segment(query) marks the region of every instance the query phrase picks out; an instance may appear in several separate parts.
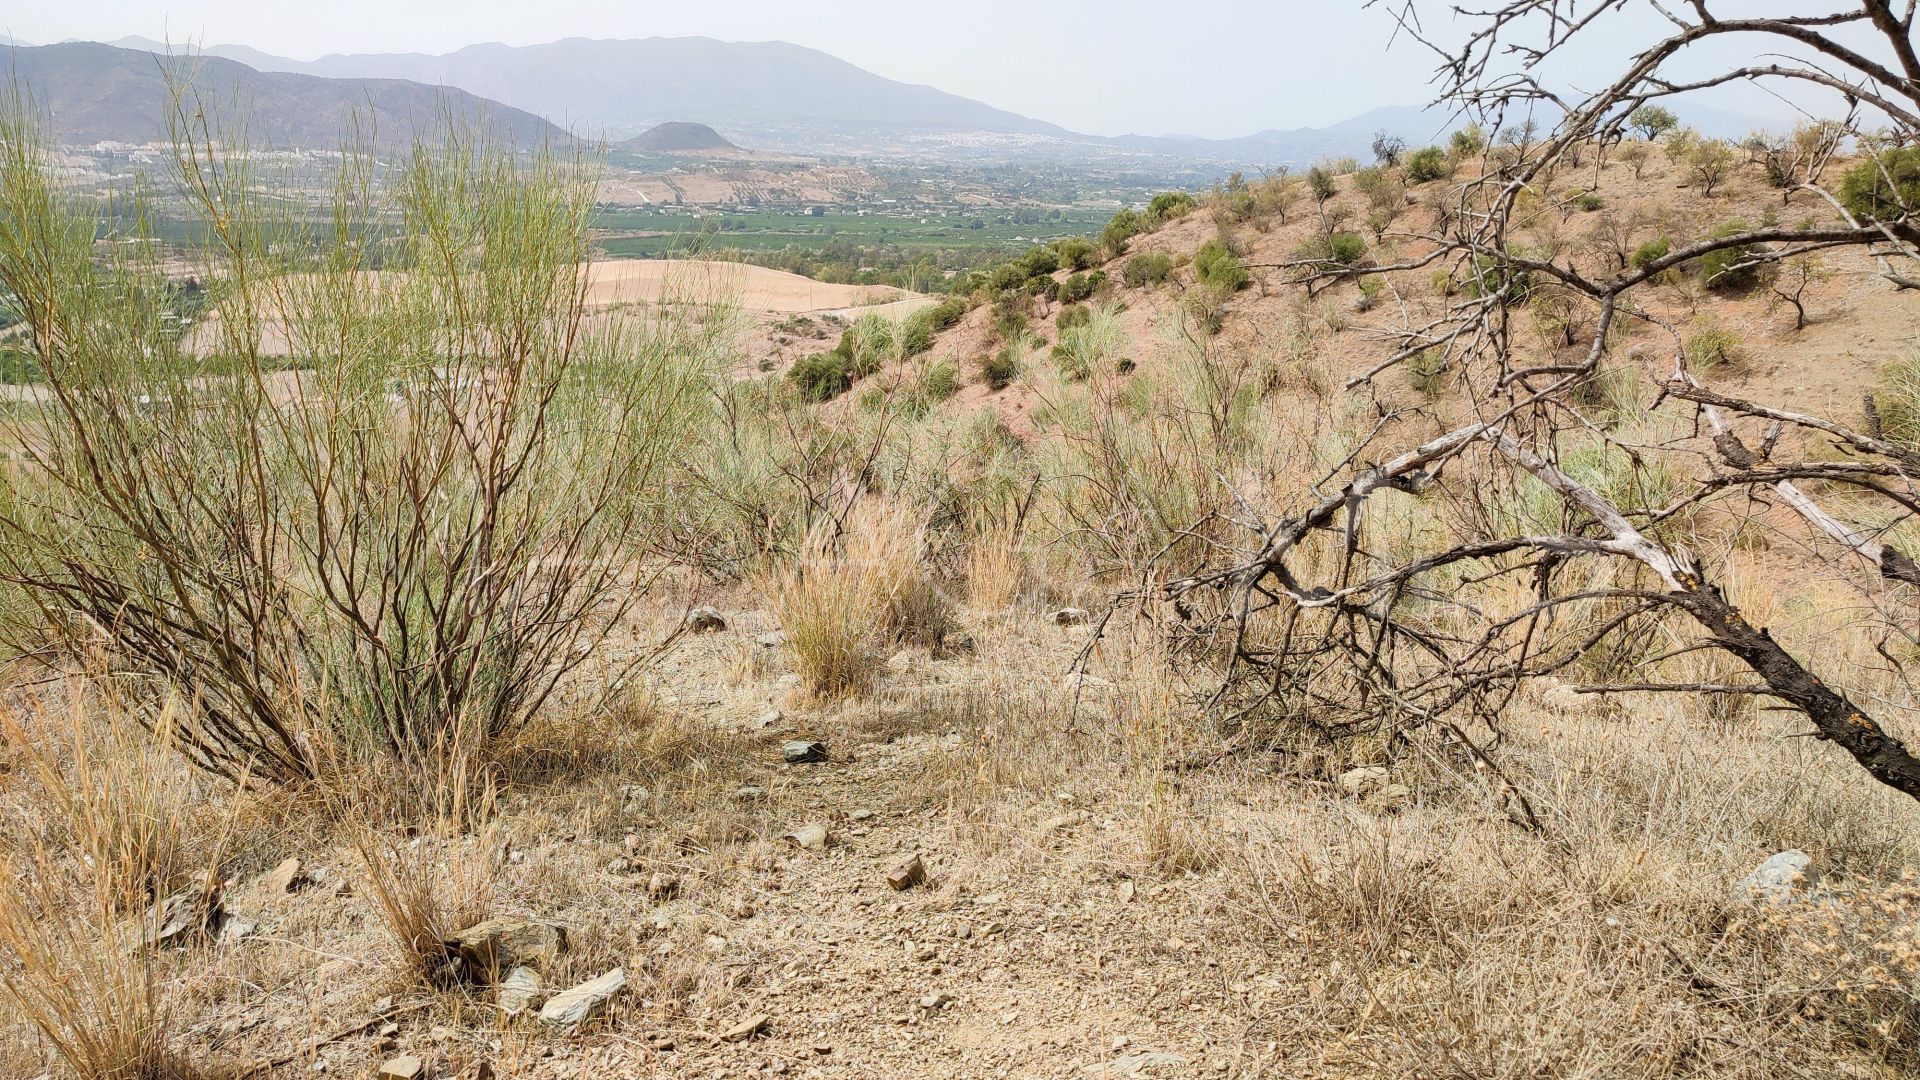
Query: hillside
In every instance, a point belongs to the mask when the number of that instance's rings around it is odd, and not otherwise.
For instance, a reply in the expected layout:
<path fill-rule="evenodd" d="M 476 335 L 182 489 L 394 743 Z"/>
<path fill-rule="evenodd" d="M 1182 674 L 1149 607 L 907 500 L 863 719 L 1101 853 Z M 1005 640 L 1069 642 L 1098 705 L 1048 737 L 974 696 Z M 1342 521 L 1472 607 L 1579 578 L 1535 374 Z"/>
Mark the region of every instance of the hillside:
<path fill-rule="evenodd" d="M 209 106 L 230 111 L 230 119 L 244 119 L 249 137 L 256 143 L 279 148 L 337 148 L 352 116 L 371 119 L 383 142 L 397 145 L 433 128 L 442 111 L 462 122 L 478 125 L 518 145 L 568 141 L 566 133 L 538 116 L 463 91 L 392 78 L 331 78 L 257 70 L 232 60 L 216 57 L 177 60 L 152 53 L 91 43 L 69 43 L 12 50 L 5 59 L 13 76 L 21 80 L 48 115 L 53 136 L 63 143 L 86 144 L 103 141 L 142 143 L 166 140 L 170 97 L 169 78 L 191 77 L 191 86 Z"/>
<path fill-rule="evenodd" d="M 736 145 L 725 138 L 708 125 L 688 122 L 667 122 L 658 125 L 620 144 L 620 148 L 649 153 L 691 152 L 740 149 Z"/>
<path fill-rule="evenodd" d="M 1107 282 L 1082 308 L 1111 307 L 1132 378 L 1162 377 L 1196 346 L 1177 327 L 1191 321 L 1204 293 L 1191 259 L 1207 241 L 1224 238 L 1250 271 L 1250 285 L 1211 305 L 1220 329 L 1198 343 L 1207 355 L 1237 364 L 1257 363 L 1270 374 L 1335 386 L 1377 363 L 1396 329 L 1434 315 L 1460 294 L 1436 291 L 1433 270 L 1362 275 L 1310 295 L 1280 266 L 1294 259 L 1329 219 L 1367 240 L 1367 261 L 1390 262 L 1422 253 L 1419 242 L 1394 238 L 1424 232 L 1461 178 L 1411 185 L 1384 242 L 1373 239 L 1362 225 L 1373 202 L 1346 177 L 1338 194 L 1319 210 L 1304 196 L 1282 216 L 1264 209 L 1239 220 L 1216 202 L 1132 237 L 1124 255 L 1091 265 Z M 1792 309 L 1765 287 L 1729 292 L 1689 286 L 1684 279 L 1657 291 L 1654 313 L 1686 335 L 1708 326 L 1733 333 L 1747 362 L 1722 375 L 1737 389 L 1792 397 L 1800 406 L 1833 415 L 1856 416 L 1862 395 L 1882 380 L 1881 367 L 1920 337 L 1920 308 L 1877 276 L 1872 260 L 1846 252 L 1821 266 L 1804 291 L 1808 325 L 1796 330 Z M 1636 167 L 1614 160 L 1600 173 L 1587 208 L 1564 202 L 1540 214 L 1536 227 L 1542 244 L 1634 247 L 1663 238 L 1680 245 L 1722 221 L 1802 217 L 1825 208 L 1802 193 L 1785 200 L 1752 168 L 1742 169 L 1710 198 L 1656 151 Z M 1021 431 L 1032 432 L 1028 418 L 1058 376 L 1046 353 L 1061 338 L 1060 315 L 1072 307 L 1041 298 L 1026 313 L 1032 348 L 1023 377 L 998 392 L 973 382 L 954 400 L 954 409 L 991 408 Z M 949 359 L 970 376 L 1009 344 L 993 305 L 981 305 L 936 338 L 928 356 Z M 1647 395 L 1675 341 L 1643 329 L 1623 356 Z M 1123 285 L 1129 265 L 1142 255 L 1164 256 L 1172 270 L 1163 283 Z M 1378 390 L 1389 401 L 1417 396 L 1402 372 L 1379 379 Z M 1524 355 L 1542 351 L 1531 332 L 1519 342 Z M 1057 283 L 1072 275 L 1062 269 L 1051 274 Z"/>

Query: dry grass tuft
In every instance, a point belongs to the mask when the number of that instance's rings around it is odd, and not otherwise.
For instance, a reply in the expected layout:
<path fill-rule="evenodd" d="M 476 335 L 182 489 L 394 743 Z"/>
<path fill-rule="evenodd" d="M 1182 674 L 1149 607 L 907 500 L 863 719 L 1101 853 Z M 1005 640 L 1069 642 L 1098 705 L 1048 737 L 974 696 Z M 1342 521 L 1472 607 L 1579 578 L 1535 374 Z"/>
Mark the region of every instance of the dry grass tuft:
<path fill-rule="evenodd" d="M 788 652 L 808 694 L 817 700 L 834 700 L 858 695 L 870 689 L 885 648 L 904 643 L 935 647 L 946 637 L 950 623 L 949 605 L 925 566 L 925 528 L 904 510 L 871 503 L 856 511 L 841 537 L 817 534 L 776 586 L 777 603 Z"/>

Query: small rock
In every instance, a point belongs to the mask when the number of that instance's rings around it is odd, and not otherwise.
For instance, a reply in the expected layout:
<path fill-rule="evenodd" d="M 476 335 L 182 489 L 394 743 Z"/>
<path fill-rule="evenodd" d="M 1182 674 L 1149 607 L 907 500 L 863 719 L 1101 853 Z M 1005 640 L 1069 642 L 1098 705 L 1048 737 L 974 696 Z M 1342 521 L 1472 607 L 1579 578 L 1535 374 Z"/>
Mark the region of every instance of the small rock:
<path fill-rule="evenodd" d="M 783 631 L 775 630 L 758 635 L 756 641 L 760 646 L 768 648 L 777 648 L 783 646 L 787 639 Z"/>
<path fill-rule="evenodd" d="M 770 1017 L 765 1014 L 755 1014 L 736 1024 L 722 1033 L 722 1040 L 733 1042 L 741 1042 L 746 1041 L 764 1032 L 770 1024 Z"/>
<path fill-rule="evenodd" d="M 774 709 L 760 715 L 754 722 L 755 727 L 762 730 L 779 725 L 784 719 L 784 713 L 778 709 Z"/>
<path fill-rule="evenodd" d="M 258 930 L 258 922 L 238 917 L 231 917 L 223 921 L 216 940 L 221 944 L 234 944 L 250 936 Z"/>
<path fill-rule="evenodd" d="M 300 858 L 290 856 L 260 878 L 262 888 L 270 895 L 288 894 L 307 882 Z"/>
<path fill-rule="evenodd" d="M 376 1080 L 414 1080 L 424 1075 L 424 1063 L 418 1056 L 402 1055 L 388 1060 L 381 1065 L 376 1075 Z"/>
<path fill-rule="evenodd" d="M 538 968 L 548 964 L 565 954 L 568 946 L 565 928 L 557 924 L 512 916 L 488 919 L 457 932 L 445 941 L 446 946 L 476 978 L 491 980 L 500 972 L 523 966 Z"/>
<path fill-rule="evenodd" d="M 823 1040 L 818 1040 L 812 1044 L 812 1048 L 815 1053 L 822 1056 L 830 1055 L 832 1051 L 832 1046 L 830 1042 Z"/>
<path fill-rule="evenodd" d="M 1361 766 L 1345 771 L 1338 779 L 1338 787 L 1345 796 L 1358 797 L 1386 786 L 1390 777 L 1390 771 L 1382 766 Z"/>
<path fill-rule="evenodd" d="M 599 1012 L 608 1001 L 626 988 L 627 978 L 623 968 L 616 967 L 599 977 L 552 996 L 541 1009 L 539 1015 L 542 1022 L 559 1027 L 574 1027 L 584 1022 Z"/>
<path fill-rule="evenodd" d="M 501 979 L 496 994 L 496 1001 L 503 1012 L 510 1017 L 517 1016 L 530 1007 L 542 988 L 541 979 L 533 968 L 521 966 L 513 968 Z"/>
<path fill-rule="evenodd" d="M 782 755 L 786 763 L 793 764 L 811 763 L 826 761 L 828 757 L 826 744 L 816 741 L 794 740 L 782 743 Z"/>
<path fill-rule="evenodd" d="M 1077 626 L 1085 624 L 1089 618 L 1088 612 L 1083 609 L 1072 607 L 1065 607 L 1049 614 L 1048 619 L 1057 626 Z"/>
<path fill-rule="evenodd" d="M 1042 831 L 1049 833 L 1065 832 L 1082 824 L 1088 819 L 1088 815 L 1085 811 L 1075 810 L 1048 819 L 1041 824 Z"/>
<path fill-rule="evenodd" d="M 734 796 L 736 801 L 747 802 L 756 802 L 765 800 L 768 794 L 766 788 L 753 785 L 744 785 L 736 789 Z"/>
<path fill-rule="evenodd" d="M 1132 901 L 1135 897 L 1137 890 L 1135 883 L 1131 880 L 1123 880 L 1117 890 L 1118 899 L 1124 903 Z"/>
<path fill-rule="evenodd" d="M 937 992 L 922 997 L 919 1002 L 921 1008 L 928 1011 L 933 1011 L 945 1008 L 953 1002 L 952 996 L 943 992 Z"/>
<path fill-rule="evenodd" d="M 873 810 L 863 808 L 854 810 L 850 815 L 851 820 L 858 822 L 862 822 L 870 820 L 875 816 Z"/>
<path fill-rule="evenodd" d="M 830 842 L 826 826 L 815 824 L 801 827 L 786 837 L 804 850 L 816 852 L 824 851 Z"/>
<path fill-rule="evenodd" d="M 628 808 L 643 804 L 651 800 L 651 791 L 643 785 L 635 784 L 622 784 L 619 789 L 623 805 Z"/>
<path fill-rule="evenodd" d="M 657 871 L 650 876 L 647 885 L 647 893 L 649 897 L 658 900 L 669 898 L 678 893 L 681 882 L 676 876 Z"/>
<path fill-rule="evenodd" d="M 904 891 L 924 883 L 926 876 L 925 865 L 920 855 L 916 854 L 886 874 L 886 882 L 893 891 Z"/>
<path fill-rule="evenodd" d="M 673 1037 L 666 1035 L 654 1036 L 650 1041 L 651 1048 L 659 1052 L 671 1052 L 675 1050 L 677 1044 Z"/>
<path fill-rule="evenodd" d="M 686 630 L 697 634 L 723 631 L 727 629 L 727 622 L 715 608 L 708 606 L 700 606 L 690 611 L 686 617 L 684 625 Z"/>
<path fill-rule="evenodd" d="M 1799 894 L 1818 885 L 1821 876 L 1811 857 L 1796 848 L 1774 854 L 1738 883 L 1735 891 L 1736 897 L 1743 899 L 1757 899 L 1775 903 L 1791 901 Z"/>
<path fill-rule="evenodd" d="M 183 946 L 205 941 L 217 933 L 226 916 L 217 891 L 189 888 L 172 894 L 153 904 L 145 914 L 145 948 Z"/>

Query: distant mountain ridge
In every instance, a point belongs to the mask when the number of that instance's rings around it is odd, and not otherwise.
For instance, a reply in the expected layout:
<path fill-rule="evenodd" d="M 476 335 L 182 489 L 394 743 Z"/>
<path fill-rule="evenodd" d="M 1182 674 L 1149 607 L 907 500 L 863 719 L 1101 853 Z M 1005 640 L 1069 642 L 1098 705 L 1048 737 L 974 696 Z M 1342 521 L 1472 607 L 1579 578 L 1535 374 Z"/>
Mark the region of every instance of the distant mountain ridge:
<path fill-rule="evenodd" d="M 1067 158 L 1118 154 L 1202 162 L 1227 169 L 1301 164 L 1331 156 L 1367 156 L 1374 132 L 1383 130 L 1419 145 L 1442 139 L 1461 123 L 1444 107 L 1384 107 L 1320 128 L 1273 129 L 1229 140 L 1184 136 L 1089 136 L 939 90 L 883 78 L 817 50 L 780 42 L 729 43 L 702 37 L 606 40 L 573 38 L 532 46 L 477 44 L 442 55 L 408 53 L 331 55 L 301 62 L 240 45 L 172 46 L 172 53 L 190 52 L 243 64 L 260 72 L 348 79 L 383 79 L 457 88 L 514 112 L 532 113 L 587 138 L 632 136 L 664 123 L 692 123 L 722 130 L 754 147 L 804 153 L 975 155 L 993 148 L 1030 157 Z M 1682 119 L 1710 135 L 1734 138 L 1777 123 L 1681 101 L 1674 106 Z M 165 43 L 134 37 L 111 44 L 154 52 L 170 51 Z"/>
<path fill-rule="evenodd" d="M 665 121 L 696 122 L 719 128 L 789 124 L 878 129 L 971 131 L 1069 137 L 1067 130 L 936 89 L 883 78 L 823 52 L 782 42 L 725 42 L 703 37 L 638 39 L 566 39 L 538 45 L 477 44 L 446 54 L 333 54 L 308 62 L 275 57 L 244 46 L 215 45 L 203 53 L 236 60 L 264 70 L 336 77 L 393 78 L 454 87 L 537 114 L 589 136 L 630 134 Z M 117 44 L 164 48 L 146 39 L 123 39 Z"/>
<path fill-rule="evenodd" d="M 53 137 L 65 144 L 89 144 L 104 141 L 143 143 L 165 140 L 171 99 L 167 75 L 192 71 L 192 84 L 207 102 L 232 109 L 231 120 L 244 121 L 248 138 L 275 147 L 339 147 L 352 117 L 370 118 L 382 144 L 391 147 L 431 133 L 442 115 L 484 127 L 491 134 L 519 145 L 569 141 L 569 135 L 540 117 L 454 89 L 392 79 L 335 79 L 281 72 L 263 72 L 224 57 L 200 56 L 170 69 L 171 58 L 92 42 L 16 48 L 0 54 L 0 77 L 20 78 L 50 121 Z"/>

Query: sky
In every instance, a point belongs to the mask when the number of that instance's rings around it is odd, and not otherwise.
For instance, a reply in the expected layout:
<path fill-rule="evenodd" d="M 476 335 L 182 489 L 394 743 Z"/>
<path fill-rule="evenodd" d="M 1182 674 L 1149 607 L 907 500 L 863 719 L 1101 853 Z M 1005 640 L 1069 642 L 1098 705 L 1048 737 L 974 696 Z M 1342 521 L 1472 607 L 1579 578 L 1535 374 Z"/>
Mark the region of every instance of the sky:
<path fill-rule="evenodd" d="M 737 0 L 667 3 L 650 0 L 336 0 L 322 3 L 275 0 L 89 0 L 78 4 L 21 4 L 0 15 L 0 33 L 39 44 L 68 39 L 110 40 L 130 35 L 205 45 L 234 43 L 305 61 L 330 52 L 445 52 L 488 40 L 523 46 L 574 36 L 605 38 L 698 35 L 741 41 L 782 40 L 823 50 L 882 76 L 938 88 L 1089 134 L 1187 134 L 1227 138 L 1266 129 L 1326 125 L 1382 105 L 1424 104 L 1434 96 L 1432 54 L 1403 39 L 1389 48 L 1395 26 L 1386 11 L 1357 0 L 1215 0 L 1199 6 L 1160 0 L 833 0 Z M 1653 23 L 1630 12 L 1597 32 L 1565 76 L 1574 83 L 1597 82 L 1644 40 Z M 1716 105 L 1765 113 L 1780 111 L 1736 92 Z M 1431 32 L 1445 35 L 1450 3 L 1427 3 Z M 1774 0 L 1737 0 L 1740 5 L 1775 6 Z"/>

